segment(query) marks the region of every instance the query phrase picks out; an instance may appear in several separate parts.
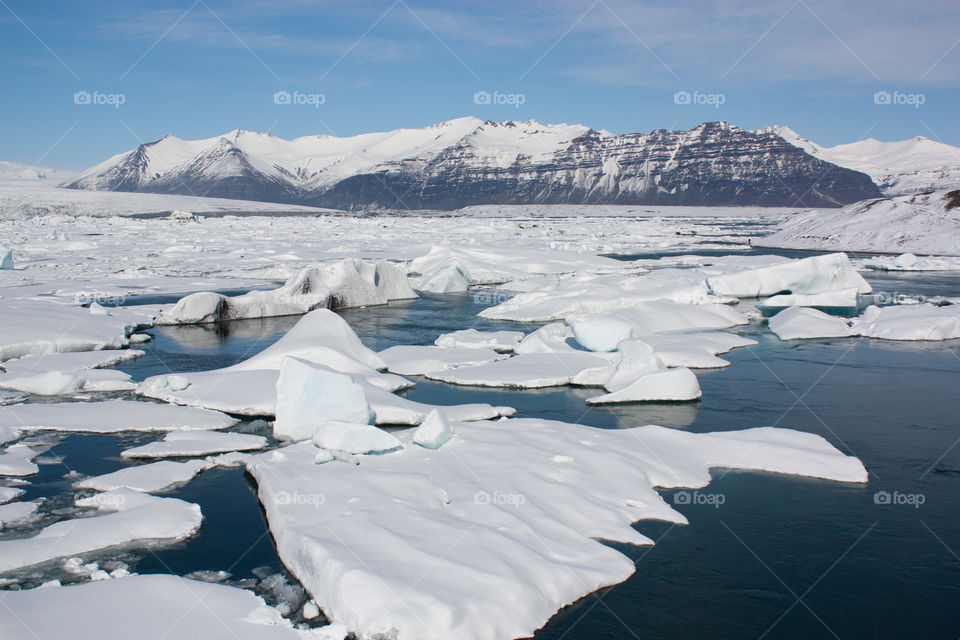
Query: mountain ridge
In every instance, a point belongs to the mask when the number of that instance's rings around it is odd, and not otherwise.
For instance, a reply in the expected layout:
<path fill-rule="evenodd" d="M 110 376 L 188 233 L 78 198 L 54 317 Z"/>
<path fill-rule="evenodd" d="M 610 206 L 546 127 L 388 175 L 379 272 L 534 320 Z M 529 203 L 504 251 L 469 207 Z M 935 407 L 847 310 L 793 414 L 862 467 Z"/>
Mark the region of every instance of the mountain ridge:
<path fill-rule="evenodd" d="M 498 122 L 465 116 L 419 129 L 400 129 L 341 138 L 323 135 L 286 140 L 267 134 L 236 129 L 217 137 L 189 141 L 170 135 L 110 158 L 86 170 L 64 185 L 69 188 L 206 195 L 341 208 L 455 209 L 476 204 L 635 204 L 839 206 L 881 194 L 867 175 L 819 159 L 772 132 L 748 131 L 725 122 L 704 123 L 685 131 L 656 130 L 649 133 L 618 134 L 577 125 L 506 121 Z"/>

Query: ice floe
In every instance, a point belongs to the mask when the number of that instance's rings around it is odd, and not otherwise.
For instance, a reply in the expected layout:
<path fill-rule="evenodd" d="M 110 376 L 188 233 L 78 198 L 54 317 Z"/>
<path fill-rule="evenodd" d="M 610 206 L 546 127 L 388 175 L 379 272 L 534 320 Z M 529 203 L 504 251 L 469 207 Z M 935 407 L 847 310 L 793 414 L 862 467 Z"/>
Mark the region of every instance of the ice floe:
<path fill-rule="evenodd" d="M 21 496 L 25 493 L 25 490 L 16 487 L 0 486 L 0 504 L 5 504 Z"/>
<path fill-rule="evenodd" d="M 304 314 L 318 308 L 341 308 L 385 304 L 391 300 L 415 298 L 416 294 L 410 287 L 405 274 L 395 266 L 385 261 L 375 263 L 354 259 L 347 259 L 301 270 L 278 289 L 266 291 L 256 291 L 233 297 L 207 292 L 195 293 L 184 298 L 171 308 L 163 311 L 157 318 L 157 324 L 183 324 L 206 323 L 223 320 Z"/>
<path fill-rule="evenodd" d="M 101 491 L 110 491 L 115 489 L 124 488 L 136 491 L 149 492 L 163 491 L 174 486 L 188 482 L 201 472 L 213 466 L 211 462 L 196 460 L 177 462 L 166 460 L 123 468 L 114 472 L 81 480 L 74 483 L 74 488 Z"/>
<path fill-rule="evenodd" d="M 32 354 L 46 354 L 58 352 L 91 351 L 105 349 L 119 349 L 128 345 L 127 337 L 138 327 L 149 326 L 153 323 L 149 317 L 130 314 L 104 316 L 92 314 L 85 308 L 52 302 L 1 297 L 0 302 L 0 362 Z"/>
<path fill-rule="evenodd" d="M 32 502 L 17 502 L 0 505 L 0 530 L 19 523 L 33 516 L 36 512 L 38 508 L 38 503 Z"/>
<path fill-rule="evenodd" d="M 237 419 L 216 411 L 190 407 L 180 407 L 164 404 L 116 399 L 99 402 L 45 403 L 8 405 L 0 407 L 0 428 L 6 427 L 30 430 L 50 430 L 98 433 L 112 433 L 124 431 L 179 431 L 224 429 L 237 423 Z"/>
<path fill-rule="evenodd" d="M 906 253 L 898 256 L 876 256 L 861 261 L 862 266 L 867 269 L 879 271 L 947 271 L 960 270 L 960 257 L 950 256 L 920 256 L 910 253 Z"/>
<path fill-rule="evenodd" d="M 133 389 L 130 375 L 118 370 L 102 369 L 143 356 L 143 351 L 123 349 L 119 350 L 59 353 L 26 356 L 5 361 L 2 367 L 6 371 L 0 372 L 0 388 L 15 390 L 42 395 L 63 395 L 81 391 L 116 391 Z"/>
<path fill-rule="evenodd" d="M 687 521 L 654 488 L 701 487 L 708 483 L 712 466 L 805 475 L 849 482 L 865 482 L 868 476 L 860 461 L 842 454 L 817 435 L 772 428 L 697 434 L 651 426 L 612 431 L 534 419 L 455 425 L 457 436 L 438 450 L 409 445 L 389 455 L 366 457 L 361 464 L 314 464 L 315 446 L 303 442 L 273 454 L 252 456 L 248 462 L 283 563 L 297 576 L 329 618 L 366 638 L 380 632 L 402 640 L 527 637 L 544 624 L 558 609 L 599 588 L 621 582 L 635 571 L 634 562 L 598 539 L 635 544 L 653 543 L 629 525 L 648 517 L 683 524 Z M 414 436 L 410 431 L 397 435 L 405 445 Z"/>
<path fill-rule="evenodd" d="M 388 371 L 400 375 L 425 375 L 433 372 L 484 364 L 507 358 L 507 354 L 487 348 L 457 347 L 418 345 L 397 345 L 377 353 L 386 362 Z"/>
<path fill-rule="evenodd" d="M 294 630 L 290 622 L 251 591 L 229 586 L 162 575 L 136 575 L 75 585 L 4 593 L 1 601 L 17 615 L 0 616 L 0 637 L 21 638 L 96 640 L 103 638 L 149 638 L 171 640 L 195 640 L 199 638 L 229 638 L 233 640 L 301 640 L 309 638 L 333 640 L 336 636 Z"/>
<path fill-rule="evenodd" d="M 169 432 L 162 440 L 125 450 L 120 455 L 125 458 L 145 458 L 190 457 L 237 451 L 247 451 L 261 449 L 267 445 L 267 439 L 259 435 L 205 431 L 192 431 L 190 432 Z"/>
<path fill-rule="evenodd" d="M 499 352 L 512 352 L 524 337 L 523 332 L 506 330 L 494 331 L 482 331 L 471 328 L 443 334 L 436 339 L 434 344 L 439 347 L 452 348 L 490 349 Z"/>
<path fill-rule="evenodd" d="M 451 384 L 493 387 L 518 388 L 537 388 L 559 386 L 569 384 L 585 370 L 609 366 L 610 360 L 597 354 L 571 351 L 571 352 L 521 354 L 507 359 L 480 365 L 462 367 L 429 373 L 425 377 Z"/>
<path fill-rule="evenodd" d="M 844 319 L 829 315 L 816 309 L 798 306 L 794 306 L 781 311 L 769 319 L 769 327 L 771 331 L 783 340 L 838 337 L 847 337 L 855 334 Z"/>
<path fill-rule="evenodd" d="M 38 473 L 39 467 L 32 461 L 43 452 L 35 450 L 24 444 L 14 444 L 0 451 L 0 476 L 12 476 L 19 477 L 26 476 Z"/>
<path fill-rule="evenodd" d="M 960 305 L 953 304 L 942 306 L 937 306 L 928 303 L 909 305 L 898 305 L 882 307 L 869 306 L 860 317 L 852 321 L 851 327 L 856 334 L 868 337 L 892 340 L 946 340 L 960 337 Z"/>
<path fill-rule="evenodd" d="M 111 547 L 160 542 L 173 542 L 187 538 L 201 528 L 202 514 L 198 505 L 172 498 L 162 498 L 124 488 L 76 500 L 76 506 L 97 509 L 102 515 L 60 521 L 45 527 L 32 537 L 0 540 L 0 573 L 31 566 L 59 558 L 76 556 Z"/>

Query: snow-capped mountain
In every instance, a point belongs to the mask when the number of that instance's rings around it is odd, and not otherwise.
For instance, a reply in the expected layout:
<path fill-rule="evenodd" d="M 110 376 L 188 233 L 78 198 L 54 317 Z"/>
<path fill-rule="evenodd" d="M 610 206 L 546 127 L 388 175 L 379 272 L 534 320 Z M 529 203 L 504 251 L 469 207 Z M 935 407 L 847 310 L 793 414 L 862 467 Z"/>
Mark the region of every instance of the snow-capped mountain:
<path fill-rule="evenodd" d="M 585 203 L 636 204 L 837 206 L 881 194 L 867 175 L 832 165 L 790 144 L 774 133 L 746 131 L 724 122 L 705 123 L 687 131 L 656 130 L 648 134 L 616 134 L 579 125 L 543 125 L 536 122 L 492 122 L 466 116 L 421 129 L 405 129 L 340 138 L 323 135 L 284 140 L 268 134 L 236 130 L 215 138 L 187 141 L 169 136 L 113 157 L 73 178 L 65 187 L 81 189 L 156 192 L 250 199 L 341 208 L 419 208 L 452 209 L 478 204 Z"/>
<path fill-rule="evenodd" d="M 885 195 L 894 196 L 960 187 L 960 148 L 941 143 L 922 136 L 900 141 L 884 142 L 871 138 L 852 143 L 828 147 L 823 147 L 801 136 L 786 126 L 777 125 L 758 130 L 758 133 L 774 133 L 810 154 L 833 164 L 865 173 L 871 177 Z"/>
<path fill-rule="evenodd" d="M 69 178 L 71 173 L 66 171 L 22 164 L 6 161 L 0 161 L 0 183 L 29 183 L 45 184 L 53 186 Z"/>

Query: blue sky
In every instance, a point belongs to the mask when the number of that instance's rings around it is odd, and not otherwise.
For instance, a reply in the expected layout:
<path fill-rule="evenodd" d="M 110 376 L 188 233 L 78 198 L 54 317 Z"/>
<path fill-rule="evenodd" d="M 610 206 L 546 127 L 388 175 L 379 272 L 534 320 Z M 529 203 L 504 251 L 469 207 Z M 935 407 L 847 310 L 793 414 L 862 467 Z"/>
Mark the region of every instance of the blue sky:
<path fill-rule="evenodd" d="M 960 146 L 960 4 L 953 0 L 924 2 L 787 0 L 659 3 L 613 0 L 443 2 L 418 0 L 235 0 L 187 0 L 183 2 L 60 2 L 0 0 L 0 80 L 6 89 L 0 105 L 0 159 L 52 167 L 82 168 L 168 133 L 184 138 L 210 137 L 240 127 L 288 138 L 318 133 L 344 135 L 402 127 L 419 127 L 468 114 L 487 119 L 579 123 L 616 132 L 685 129 L 707 120 L 726 120 L 747 129 L 781 122 L 820 144 L 832 145 L 868 137 L 891 140 L 921 135 Z M 277 91 L 289 91 L 293 104 L 275 104 Z M 891 104 L 875 104 L 875 92 L 889 92 Z M 676 104 L 675 93 L 686 91 L 694 104 Z M 475 103 L 478 91 L 492 94 L 489 104 Z"/>

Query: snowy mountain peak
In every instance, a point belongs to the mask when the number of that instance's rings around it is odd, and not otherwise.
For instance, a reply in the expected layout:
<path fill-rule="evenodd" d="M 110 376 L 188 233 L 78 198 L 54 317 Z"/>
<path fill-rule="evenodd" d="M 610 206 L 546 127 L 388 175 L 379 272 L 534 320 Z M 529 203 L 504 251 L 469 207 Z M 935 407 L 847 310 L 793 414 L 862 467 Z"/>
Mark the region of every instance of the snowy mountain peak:
<path fill-rule="evenodd" d="M 880 188 L 883 193 L 890 196 L 925 192 L 936 189 L 950 189 L 960 187 L 960 148 L 944 144 L 920 135 L 905 140 L 886 142 L 870 138 L 831 147 L 823 147 L 803 137 L 782 124 L 757 129 L 757 133 L 773 133 L 810 154 L 831 163 L 868 174 Z"/>

